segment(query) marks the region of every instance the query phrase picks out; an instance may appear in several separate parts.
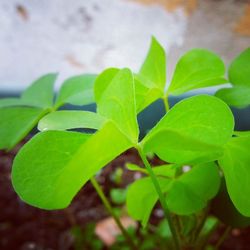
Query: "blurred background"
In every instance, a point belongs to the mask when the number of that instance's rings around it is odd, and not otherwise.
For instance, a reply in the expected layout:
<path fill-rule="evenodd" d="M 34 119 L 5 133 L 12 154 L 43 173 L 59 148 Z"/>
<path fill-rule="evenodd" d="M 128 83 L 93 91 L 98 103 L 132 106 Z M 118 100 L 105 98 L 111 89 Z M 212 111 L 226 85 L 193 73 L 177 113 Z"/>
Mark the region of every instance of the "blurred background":
<path fill-rule="evenodd" d="M 87 73 L 98 73 L 108 67 L 129 67 L 134 71 L 138 70 L 146 55 L 152 35 L 156 37 L 166 50 L 168 55 L 168 81 L 179 57 L 186 51 L 195 47 L 207 48 L 219 54 L 227 64 L 244 49 L 250 46 L 250 0 L 76 0 L 72 1 L 64 0 L 0 0 L 0 97 L 18 94 L 33 81 L 40 76 L 49 72 L 58 72 L 59 76 L 56 85 L 57 89 L 65 78 L 78 74 Z M 93 231 L 104 233 L 110 232 L 110 222 L 103 219 L 108 216 L 92 186 L 88 184 L 82 189 L 68 208 L 64 210 L 49 212 L 37 209 L 23 203 L 14 192 L 11 182 L 10 172 L 13 159 L 22 144 L 10 152 L 0 151 L 0 250 L 31 250 L 110 249 L 102 245 L 107 245 L 107 239 L 98 240 Z M 134 178 L 138 178 L 124 170 L 124 164 L 128 161 L 136 163 L 141 163 L 135 153 L 130 151 L 119 157 L 106 168 L 98 178 L 99 182 L 108 196 L 113 188 L 124 187 Z M 236 229 L 225 243 L 223 250 L 235 249 L 240 250 L 249 246 L 249 230 L 243 231 Z M 164 114 L 162 104 L 156 103 L 137 118 L 144 126 L 144 131 L 152 127 L 155 122 Z M 237 129 L 250 129 L 249 109 L 235 112 Z M 154 215 L 156 221 L 162 218 L 162 211 L 158 209 Z M 179 100 L 177 98 L 169 100 L 171 104 Z M 110 233 L 111 241 L 116 240 Z M 117 180 L 122 179 L 121 183 L 116 184 Z"/>
<path fill-rule="evenodd" d="M 97 73 L 109 66 L 129 67 L 133 70 L 138 70 L 145 56 L 150 43 L 150 38 L 153 34 L 165 48 L 168 53 L 169 79 L 179 55 L 190 48 L 201 47 L 210 49 L 220 54 L 227 63 L 250 44 L 250 0 L 101 0 L 76 0 L 72 1 L 62 0 L 0 0 L 0 93 L 11 93 L 20 91 L 41 75 L 50 72 L 60 72 L 57 87 L 68 76 L 83 73 Z"/>

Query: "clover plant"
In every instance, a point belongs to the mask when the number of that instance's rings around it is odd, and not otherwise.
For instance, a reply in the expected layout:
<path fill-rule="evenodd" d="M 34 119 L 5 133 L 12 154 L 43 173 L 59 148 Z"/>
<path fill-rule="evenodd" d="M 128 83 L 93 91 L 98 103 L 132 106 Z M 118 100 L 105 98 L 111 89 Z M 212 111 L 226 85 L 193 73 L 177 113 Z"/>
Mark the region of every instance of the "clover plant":
<path fill-rule="evenodd" d="M 234 59 L 229 68 L 227 78 L 224 63 L 216 54 L 205 49 L 193 49 L 184 54 L 178 62 L 169 85 L 166 85 L 166 58 L 165 51 L 155 38 L 152 38 L 151 45 L 145 60 L 137 74 L 128 69 L 108 68 L 98 75 L 80 75 L 66 80 L 55 98 L 53 88 L 57 74 L 48 74 L 38 79 L 18 98 L 8 98 L 0 100 L 0 149 L 10 150 L 28 134 L 35 126 L 41 131 L 31 138 L 19 151 L 14 160 L 11 176 L 14 189 L 23 201 L 35 207 L 50 210 L 66 208 L 78 192 L 90 180 L 106 207 L 113 216 L 132 249 L 140 249 L 140 245 L 132 239 L 121 223 L 94 177 L 102 168 L 123 152 L 134 147 L 143 161 L 143 167 L 127 163 L 128 170 L 143 172 L 143 178 L 134 181 L 128 188 L 126 195 L 126 204 L 128 214 L 146 228 L 154 207 L 159 200 L 168 223 L 163 225 L 169 228 L 172 234 L 172 240 L 166 242 L 170 249 L 201 249 L 209 232 L 219 220 L 230 226 L 248 225 L 250 214 L 250 132 L 234 131 L 234 118 L 229 106 L 244 107 L 250 105 L 250 47 Z M 158 123 L 148 133 L 143 139 L 139 140 L 140 132 L 136 116 L 157 99 L 162 99 L 165 105 L 166 113 Z M 171 108 L 168 101 L 169 96 L 178 96 L 195 89 L 226 84 L 230 83 L 232 87 L 219 89 L 215 95 L 197 94 L 191 97 L 185 97 Z M 96 112 L 80 110 L 60 110 L 65 103 L 80 106 L 96 102 Z M 160 166 L 152 166 L 147 157 L 147 153 L 153 153 L 166 163 Z M 89 133 L 76 131 L 73 129 L 91 129 Z M 211 217 L 211 208 L 216 217 Z M 229 215 L 225 217 L 225 211 L 230 211 Z"/>

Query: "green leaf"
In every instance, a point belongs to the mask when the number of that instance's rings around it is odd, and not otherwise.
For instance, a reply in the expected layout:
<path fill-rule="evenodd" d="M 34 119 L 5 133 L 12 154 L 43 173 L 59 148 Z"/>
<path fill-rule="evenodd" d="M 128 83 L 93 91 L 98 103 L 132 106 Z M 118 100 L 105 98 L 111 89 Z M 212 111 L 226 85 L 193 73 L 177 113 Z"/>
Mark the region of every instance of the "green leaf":
<path fill-rule="evenodd" d="M 12 172 L 12 180 L 14 188 L 22 200 L 33 206 L 45 209 L 61 209 L 67 207 L 73 198 L 84 184 L 97 172 L 108 163 L 120 154 L 132 146 L 128 140 L 117 128 L 113 122 L 107 122 L 104 127 L 93 135 L 87 135 L 76 132 L 58 131 L 47 131 L 38 134 L 26 144 L 19 152 L 14 161 Z"/>
<path fill-rule="evenodd" d="M 57 111 L 49 114 L 44 117 L 39 121 L 38 128 L 40 131 L 51 130 L 65 130 L 69 129 L 82 128 L 99 129 L 103 126 L 106 121 L 106 119 L 96 113 L 91 112 L 87 111 Z"/>
<path fill-rule="evenodd" d="M 224 178 L 222 178 L 222 179 L 219 192 L 215 198 L 213 200 L 211 206 L 212 213 L 217 217 L 225 224 L 234 227 L 245 227 L 250 225 L 250 217 L 246 217 L 240 214 L 233 204 L 228 194 Z"/>
<path fill-rule="evenodd" d="M 197 163 L 206 162 L 218 159 L 223 153 L 223 148 L 217 145 L 209 144 L 193 138 L 189 134 L 188 136 L 180 132 L 175 131 L 170 129 L 163 129 L 150 138 L 144 146 L 144 152 L 155 152 L 158 156 L 160 158 L 167 162 L 179 164 L 191 164 Z"/>
<path fill-rule="evenodd" d="M 141 179 L 137 180 L 130 185 L 127 192 L 126 203 L 128 213 L 133 219 L 141 221 L 143 226 L 145 227 L 147 223 L 153 208 L 155 205 L 158 199 L 158 195 L 152 182 L 149 176 Z M 159 184 L 160 184 L 161 188 L 164 192 L 167 191 L 171 182 L 169 179 L 161 178 L 159 176 L 158 180 Z"/>
<path fill-rule="evenodd" d="M 156 166 L 152 168 L 153 171 L 156 176 L 166 177 L 169 178 L 174 178 L 176 174 L 177 166 L 174 164 L 166 164 L 164 165 Z"/>
<path fill-rule="evenodd" d="M 151 82 L 146 79 L 140 75 L 134 75 L 135 79 L 135 91 L 136 105 L 136 109 L 137 113 L 139 113 L 149 105 L 155 101 L 163 96 L 163 90 L 159 89 L 158 86 L 155 85 Z"/>
<path fill-rule="evenodd" d="M 179 95 L 191 90 L 206 87 L 218 85 L 223 84 L 227 82 L 224 77 L 225 73 L 225 67 L 223 61 L 214 53 L 204 49 L 194 49 L 189 51 L 181 57 L 176 66 L 172 80 L 167 93 L 174 95 Z"/>
<path fill-rule="evenodd" d="M 248 48 L 242 52 L 239 56 L 234 59 L 229 68 L 229 79 L 230 83 L 234 86 L 231 88 L 225 88 L 217 91 L 216 96 L 220 98 L 228 104 L 228 105 L 233 106 L 238 108 L 242 108 L 247 107 L 250 103 L 250 48 Z"/>
<path fill-rule="evenodd" d="M 234 131 L 233 134 L 234 135 L 239 137 L 250 136 L 250 131 Z"/>
<path fill-rule="evenodd" d="M 54 96 L 53 89 L 57 74 L 52 73 L 43 76 L 39 78 L 39 79 L 32 83 L 32 85 L 25 90 L 21 96 L 21 100 L 26 103 L 32 106 L 44 108 L 49 108 L 53 106 L 53 100 Z"/>
<path fill-rule="evenodd" d="M 231 111 L 227 105 L 219 99 L 215 97 L 206 95 L 200 95 L 188 98 L 178 103 L 166 114 L 141 142 L 144 151 L 148 152 L 152 151 L 157 154 L 160 158 L 167 162 L 182 164 L 189 163 L 205 162 L 217 159 L 223 152 L 222 147 L 232 136 L 234 124 L 234 119 Z"/>
<path fill-rule="evenodd" d="M 126 165 L 125 165 L 128 170 L 133 171 L 145 172 L 146 174 L 147 170 L 146 169 L 135 164 L 131 163 L 126 163 Z"/>
<path fill-rule="evenodd" d="M 246 216 L 250 216 L 250 202 L 249 198 L 250 188 L 249 182 L 250 176 L 249 165 L 250 167 L 250 156 L 249 152 L 250 144 L 250 136 L 244 137 L 236 137 L 232 138 L 226 146 L 224 156 L 219 160 L 219 164 L 222 168 L 225 178 L 228 192 L 231 199 L 237 209 L 242 215 Z"/>
<path fill-rule="evenodd" d="M 56 103 L 56 107 L 62 106 L 64 104 L 68 103 L 74 105 L 85 105 L 90 104 L 95 102 L 94 99 L 94 84 L 96 77 L 96 75 L 92 74 L 82 74 L 84 75 L 75 76 L 68 79 L 64 82 L 61 88 L 57 97 Z"/>
<path fill-rule="evenodd" d="M 164 177 L 173 178 L 174 178 L 176 171 L 176 166 L 172 164 L 164 164 L 166 165 L 156 166 L 152 168 L 152 169 L 155 175 Z M 137 171 L 145 174 L 148 175 L 148 173 L 146 169 L 138 166 L 138 165 L 130 163 L 127 163 L 126 166 L 128 170 L 133 171 Z"/>
<path fill-rule="evenodd" d="M 186 173 L 182 175 L 173 182 L 167 194 L 167 203 L 170 210 L 175 213 L 179 215 L 189 215 L 197 212 L 204 208 L 207 204 L 208 200 L 212 199 L 217 193 L 219 189 L 220 185 L 220 178 L 218 169 L 215 163 L 208 163 L 204 164 L 195 165 L 191 170 Z"/>
<path fill-rule="evenodd" d="M 166 199 L 169 209 L 173 212 L 180 215 L 189 215 L 199 211 L 206 206 L 208 201 L 216 195 L 219 189 L 220 183 L 220 178 L 217 166 L 213 163 L 208 163 L 204 164 L 200 164 L 194 167 L 188 172 L 177 178 L 173 179 L 158 177 L 158 181 L 163 192 L 166 193 Z M 158 196 L 150 178 L 146 177 L 135 181 L 128 187 L 126 203 L 129 215 L 133 218 L 142 222 L 143 226 L 146 226 L 148 220 L 153 208 L 158 200 Z"/>
<path fill-rule="evenodd" d="M 94 86 L 94 90 L 95 100 L 97 103 L 99 102 L 103 93 L 110 84 L 115 76 L 120 70 L 116 68 L 109 68 L 105 70 L 100 74 L 98 76 L 96 79 Z"/>
<path fill-rule="evenodd" d="M 23 101 L 19 98 L 2 98 L 4 99 L 0 99 L 0 108 L 8 107 L 17 106 L 23 105 Z M 24 104 L 25 106 L 25 103 Z"/>
<path fill-rule="evenodd" d="M 129 69 L 122 69 L 117 73 L 109 84 L 102 93 L 100 97 L 96 99 L 97 101 L 97 110 L 99 114 L 113 121 L 117 126 L 133 143 L 137 143 L 138 137 L 138 126 L 136 116 L 136 109 L 134 87 L 134 81 L 132 73 Z"/>
<path fill-rule="evenodd" d="M 229 105 L 234 107 L 241 108 L 248 107 L 246 106 L 250 105 L 250 86 L 236 86 L 232 88 L 225 88 L 221 89 L 216 92 L 215 96 L 221 99 Z"/>
<path fill-rule="evenodd" d="M 167 220 L 162 220 L 158 225 L 156 231 L 157 235 L 158 235 L 164 238 L 170 238 L 170 239 L 172 238 L 172 234 Z"/>
<path fill-rule="evenodd" d="M 202 241 L 198 244 L 202 246 L 203 245 L 208 244 L 206 243 L 208 235 L 218 226 L 218 219 L 211 215 L 209 215 L 205 221 L 205 222 L 202 229 L 200 233 L 200 237 L 202 237 L 201 239 Z M 208 246 L 209 247 L 205 250 L 215 250 L 214 247 Z M 206 241 L 204 243 L 204 237 Z"/>
<path fill-rule="evenodd" d="M 154 37 L 152 37 L 150 48 L 147 55 L 145 60 L 139 72 L 140 76 L 141 75 L 156 85 L 160 90 L 164 91 L 164 89 L 166 82 L 166 55 L 164 49 Z"/>
<path fill-rule="evenodd" d="M 16 144 L 24 138 L 37 123 L 42 116 L 47 112 L 39 108 L 17 107 L 10 107 L 8 108 L 1 108 L 0 111 L 0 149 L 9 149 L 13 148 Z"/>
<path fill-rule="evenodd" d="M 111 190 L 110 194 L 112 201 L 116 204 L 120 205 L 124 203 L 125 203 L 126 199 L 126 194 L 127 190 L 125 189 L 118 188 L 114 188 L 112 189 Z"/>
<path fill-rule="evenodd" d="M 141 75 L 137 74 L 134 74 L 135 100 L 136 98 L 136 109 L 137 113 L 141 112 L 141 111 L 154 101 L 162 96 L 162 90 L 159 89 L 157 85 L 156 85 L 146 78 Z M 96 78 L 94 89 L 95 95 L 95 99 L 97 103 L 99 102 L 101 97 L 103 93 L 110 84 L 114 78 L 120 70 L 116 68 L 110 68 L 105 70 Z"/>
<path fill-rule="evenodd" d="M 232 85 L 246 86 L 250 87 L 250 48 L 248 48 L 245 50 L 238 56 L 234 59 L 229 68 L 229 77 L 230 83 L 234 84 Z"/>

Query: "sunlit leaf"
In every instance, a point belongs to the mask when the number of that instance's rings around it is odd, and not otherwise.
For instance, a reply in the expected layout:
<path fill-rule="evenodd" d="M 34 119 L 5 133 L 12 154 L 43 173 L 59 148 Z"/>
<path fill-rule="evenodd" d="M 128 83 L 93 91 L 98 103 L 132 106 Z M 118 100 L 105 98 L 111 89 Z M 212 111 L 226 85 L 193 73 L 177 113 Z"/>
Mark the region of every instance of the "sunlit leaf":
<path fill-rule="evenodd" d="M 235 131 L 234 130 L 233 135 L 235 135 L 239 137 L 249 136 L 250 138 L 250 131 Z"/>
<path fill-rule="evenodd" d="M 39 121 L 38 128 L 40 131 L 53 130 L 65 130 L 69 129 L 82 128 L 99 129 L 103 126 L 106 121 L 106 119 L 96 113 L 87 111 L 57 111 L 49 114 L 44 117 Z"/>
<path fill-rule="evenodd" d="M 25 90 L 21 96 L 21 100 L 26 103 L 32 106 L 46 108 L 52 107 L 53 105 L 54 92 L 53 91 L 54 85 L 57 75 L 52 73 L 50 74 L 44 75 L 34 82 Z"/>
<path fill-rule="evenodd" d="M 95 101 L 98 103 L 105 90 L 109 85 L 112 81 L 115 76 L 119 71 L 119 69 L 117 68 L 109 68 L 105 70 L 96 78 L 96 80 L 94 85 L 94 89 Z"/>
<path fill-rule="evenodd" d="M 108 163 L 124 151 L 131 147 L 131 143 L 128 140 L 116 127 L 112 122 L 107 122 L 104 127 L 93 135 L 87 135 L 76 132 L 56 131 L 50 131 L 39 133 L 24 146 L 19 152 L 14 161 L 12 173 L 12 180 L 14 188 L 22 200 L 33 206 L 45 209 L 59 209 L 67 207 L 73 198 L 84 184 L 98 171 Z"/>
<path fill-rule="evenodd" d="M 150 81 L 160 89 L 163 91 L 166 83 L 166 55 L 164 49 L 154 37 L 152 37 L 150 48 L 147 55 L 145 60 L 139 72 L 140 76 L 141 75 Z"/>
<path fill-rule="evenodd" d="M 218 98 L 206 95 L 199 95 L 184 100 L 175 105 L 159 122 L 149 133 L 143 140 L 142 143 L 145 152 L 154 152 L 162 159 L 168 162 L 181 164 L 203 162 L 214 160 L 218 158 L 223 152 L 222 147 L 232 136 L 234 124 L 234 119 L 232 113 L 227 105 Z"/>
<path fill-rule="evenodd" d="M 0 111 L 0 149 L 9 149 L 13 148 L 16 144 L 24 138 L 37 123 L 42 116 L 47 112 L 39 108 L 17 107 L 10 107 L 8 108 L 1 108 Z"/>
<path fill-rule="evenodd" d="M 4 99 L 0 99 L 0 108 L 8 107 L 19 106 L 24 104 L 25 106 L 25 102 L 24 102 L 19 98 L 2 98 Z"/>
<path fill-rule="evenodd" d="M 248 107 L 246 106 L 250 105 L 250 83 L 249 86 L 237 86 L 230 88 L 225 88 L 221 89 L 216 92 L 216 96 L 221 99 L 229 105 L 234 107 L 241 108 Z"/>
<path fill-rule="evenodd" d="M 152 169 L 155 175 L 160 176 L 162 176 L 170 178 L 174 178 L 176 171 L 177 168 L 176 167 L 174 164 L 166 164 L 164 165 L 158 166 L 154 166 Z M 128 170 L 133 171 L 137 171 L 148 175 L 148 171 L 144 168 L 143 167 L 139 167 L 138 165 L 130 163 L 127 163 L 126 166 Z"/>
<path fill-rule="evenodd" d="M 43 108 L 51 108 L 53 105 L 53 101 L 54 95 L 53 91 L 54 85 L 57 75 L 52 73 L 43 76 L 38 79 L 31 84 L 23 93 L 20 98 L 6 98 L 0 99 L 0 108 L 6 107 L 23 106 L 27 106 Z"/>
<path fill-rule="evenodd" d="M 139 113 L 149 105 L 155 101 L 163 96 L 163 90 L 159 89 L 156 85 L 146 79 L 146 78 L 139 75 L 135 75 L 135 91 L 136 105 L 136 109 L 137 113 Z"/>
<path fill-rule="evenodd" d="M 223 84 L 227 82 L 224 77 L 225 73 L 225 67 L 223 61 L 214 53 L 204 49 L 194 49 L 189 51 L 181 57 L 176 66 L 174 73 L 168 92 L 173 95 L 179 95 L 191 90 L 195 89 Z"/>
<path fill-rule="evenodd" d="M 62 106 L 62 105 L 67 103 L 75 105 L 85 105 L 89 104 L 94 103 L 94 82 L 96 78 L 96 75 L 90 74 L 84 74 L 67 79 L 63 84 L 59 92 L 56 102 L 56 107 Z"/>
<path fill-rule="evenodd" d="M 102 94 L 97 101 L 97 113 L 113 121 L 122 132 L 127 135 L 130 140 L 136 143 L 138 139 L 138 126 L 136 116 L 136 108 L 134 86 L 134 81 L 132 73 L 129 69 L 123 69 L 117 73 L 109 84 L 102 93 Z"/>
<path fill-rule="evenodd" d="M 248 48 L 245 50 L 238 56 L 234 59 L 229 68 L 229 73 L 228 71 L 229 77 L 230 83 L 231 83 L 236 86 L 246 86 L 250 87 L 250 48 Z"/>
<path fill-rule="evenodd" d="M 250 48 L 249 48 L 244 51 L 238 56 L 234 59 L 229 68 L 229 79 L 230 83 L 234 86 L 231 88 L 225 88 L 217 91 L 216 96 L 220 98 L 228 104 L 228 105 L 233 106 L 238 108 L 242 108 L 247 107 L 250 103 Z"/>
<path fill-rule="evenodd" d="M 169 129 L 162 129 L 148 140 L 145 144 L 144 147 L 145 152 L 155 152 L 159 157 L 167 162 L 175 163 L 180 164 L 188 164 L 193 163 L 191 164 L 202 162 L 206 162 L 218 159 L 219 157 L 223 155 L 223 147 L 216 145 L 207 143 L 197 139 L 194 139 L 191 135 L 185 135 L 184 133 Z"/>

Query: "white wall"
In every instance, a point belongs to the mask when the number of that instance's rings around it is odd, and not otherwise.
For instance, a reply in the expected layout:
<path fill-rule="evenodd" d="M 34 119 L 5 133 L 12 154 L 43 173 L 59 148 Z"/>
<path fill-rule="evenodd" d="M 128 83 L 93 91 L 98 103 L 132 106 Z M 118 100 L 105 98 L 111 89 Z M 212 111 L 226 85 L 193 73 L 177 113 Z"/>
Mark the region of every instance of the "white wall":
<path fill-rule="evenodd" d="M 133 0 L 29 0 L 0 0 L 0 91 L 19 91 L 41 75 L 50 72 L 60 72 L 58 84 L 64 79 L 69 76 L 82 73 L 99 72 L 106 67 L 112 66 L 125 67 L 130 67 L 134 70 L 138 70 L 148 48 L 151 35 L 155 35 L 170 54 L 170 71 L 174 70 L 173 66 L 179 55 L 189 48 L 198 47 L 204 47 L 212 49 L 219 53 L 228 61 L 241 50 L 250 45 L 250 37 L 239 36 L 233 32 L 233 26 L 243 13 L 245 5 L 244 1 L 237 3 L 233 0 L 214 1 L 210 0 L 200 0 L 197 9 L 190 15 L 186 15 L 185 11 L 182 6 L 170 12 L 159 5 L 143 5 Z"/>

